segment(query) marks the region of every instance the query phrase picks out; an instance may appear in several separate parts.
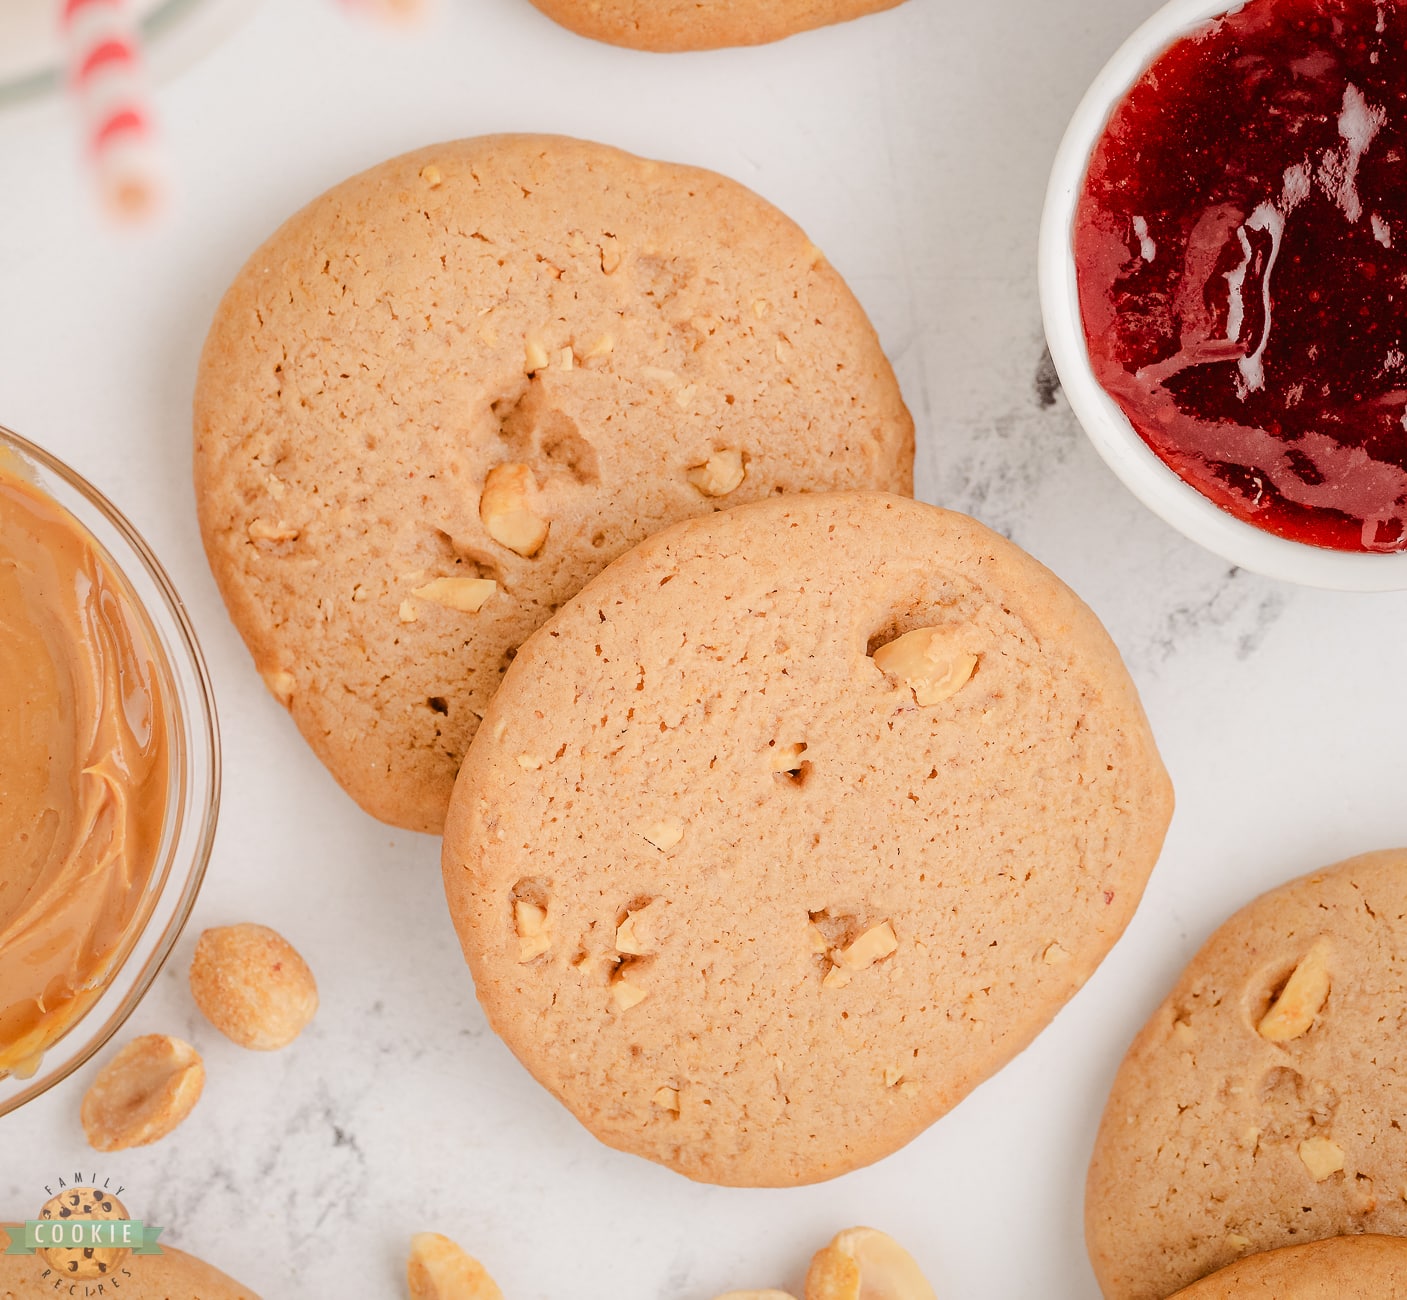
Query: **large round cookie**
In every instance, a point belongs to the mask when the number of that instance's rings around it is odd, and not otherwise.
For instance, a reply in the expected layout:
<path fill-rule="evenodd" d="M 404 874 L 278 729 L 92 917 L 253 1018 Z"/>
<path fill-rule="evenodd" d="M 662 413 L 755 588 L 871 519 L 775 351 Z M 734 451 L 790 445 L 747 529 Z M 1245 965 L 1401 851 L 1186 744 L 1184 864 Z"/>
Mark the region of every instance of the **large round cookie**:
<path fill-rule="evenodd" d="M 659 52 L 703 50 L 768 43 L 808 30 L 896 7 L 902 0 L 666 0 L 532 0 L 537 7 L 554 20 L 584 36 L 622 46 Z"/>
<path fill-rule="evenodd" d="M 1407 1240 L 1383 1236 L 1335 1237 L 1250 1256 L 1178 1292 L 1174 1300 L 1352 1300 L 1407 1300 Z"/>
<path fill-rule="evenodd" d="M 31 1300 L 44 1295 L 115 1295 L 127 1300 L 259 1300 L 255 1293 L 199 1259 L 162 1243 L 160 1255 L 127 1255 L 111 1276 L 100 1280 L 74 1280 L 59 1273 L 39 1255 L 8 1255 L 3 1253 L 11 1240 L 5 1225 L 0 1225 L 0 1300 Z"/>
<path fill-rule="evenodd" d="M 1170 995 L 1136 1039 L 1116 1078 L 1102 1122 L 1089 1175 L 1086 1207 L 1088 1250 L 1105 1295 L 1113 1300 L 1157 1300 L 1249 1253 L 1342 1234 L 1407 1234 L 1407 1132 L 1407 1073 L 1401 1069 L 1403 1032 L 1407 1025 L 1407 850 L 1362 856 L 1264 894 L 1222 926 L 1193 959 Z"/>
<path fill-rule="evenodd" d="M 202 533 L 218 584 L 264 678 L 334 775 L 371 814 L 407 828 L 438 831 L 461 757 L 511 656 L 525 636 L 614 556 L 671 521 L 779 492 L 847 487 L 912 488 L 912 424 L 870 323 L 841 279 L 793 222 L 741 186 L 705 171 L 644 161 L 604 147 L 559 138 L 514 136 L 442 144 L 386 163 L 331 190 L 285 224 L 248 262 L 221 304 L 203 353 L 195 402 L 196 480 Z"/>
<path fill-rule="evenodd" d="M 617 561 L 523 645 L 488 712 L 455 787 L 442 860 L 449 904 L 488 1019 L 530 1070 L 602 1140 L 708 1182 L 778 1186 L 826 1179 L 886 1155 L 916 1135 L 1027 1044 L 1093 971 L 1133 914 L 1169 822 L 1171 794 L 1131 680 L 1098 620 L 1064 585 L 1017 548 L 968 518 L 887 494 L 849 493 L 772 500 L 671 527 Z"/>

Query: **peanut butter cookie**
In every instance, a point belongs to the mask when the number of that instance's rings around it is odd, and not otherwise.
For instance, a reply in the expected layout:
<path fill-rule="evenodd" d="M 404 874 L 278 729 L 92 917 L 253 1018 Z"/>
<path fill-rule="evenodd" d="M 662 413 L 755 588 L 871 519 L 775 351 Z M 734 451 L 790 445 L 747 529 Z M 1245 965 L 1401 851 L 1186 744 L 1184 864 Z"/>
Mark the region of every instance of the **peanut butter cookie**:
<path fill-rule="evenodd" d="M 640 0 L 532 0 L 537 7 L 554 20 L 584 36 L 617 45 L 658 52 L 702 50 L 769 43 L 806 30 L 837 23 L 896 7 L 900 0 Z"/>
<path fill-rule="evenodd" d="M 1336 1237 L 1249 1256 L 1178 1292 L 1174 1300 L 1348 1300 L 1349 1296 L 1382 1300 L 1407 1300 L 1407 1239 L 1374 1235 L 1353 1237 Z"/>
<path fill-rule="evenodd" d="M 266 682 L 337 780 L 374 816 L 408 829 L 439 831 L 459 762 L 519 643 L 617 554 L 672 521 L 780 493 L 853 487 L 912 490 L 913 426 L 872 327 L 843 281 L 794 223 L 744 187 L 706 171 L 641 160 L 603 146 L 544 136 L 500 136 L 435 146 L 385 163 L 331 190 L 285 224 L 251 259 L 223 300 L 203 351 L 195 403 L 195 479 L 204 544 L 226 603 Z"/>
<path fill-rule="evenodd" d="M 1212 935 L 1134 1043 L 1119 1071 L 1105 1112 L 1089 1173 L 1085 1221 L 1090 1255 L 1105 1296 L 1114 1300 L 1157 1300 L 1249 1254 L 1343 1234 L 1407 1235 L 1407 1132 L 1407 1077 L 1399 1067 L 1404 1026 L 1404 969 L 1407 965 L 1407 851 L 1367 854 L 1273 890 L 1245 907 Z M 1369 1287 L 1338 1294 L 1380 1294 Z"/>
<path fill-rule="evenodd" d="M 456 785 L 442 858 L 450 907 L 488 1019 L 528 1068 L 602 1140 L 708 1182 L 784 1186 L 830 1178 L 886 1155 L 910 1140 L 1029 1043 L 1094 970 L 1131 918 L 1164 838 L 1172 796 L 1132 682 L 1098 619 L 1057 579 L 1019 549 L 967 518 L 889 494 L 846 493 L 776 498 L 670 527 L 618 560 L 524 643 L 487 713 Z"/>

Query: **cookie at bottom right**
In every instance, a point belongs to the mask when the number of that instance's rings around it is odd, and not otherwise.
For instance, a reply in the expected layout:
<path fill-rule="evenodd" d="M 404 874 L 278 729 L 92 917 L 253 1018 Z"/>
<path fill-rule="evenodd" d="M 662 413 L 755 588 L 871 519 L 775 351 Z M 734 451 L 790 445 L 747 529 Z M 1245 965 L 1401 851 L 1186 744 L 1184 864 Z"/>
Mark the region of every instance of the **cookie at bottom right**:
<path fill-rule="evenodd" d="M 1371 1297 L 1375 1300 L 1404 1300 L 1407 1296 L 1407 1240 L 1377 1235 L 1338 1237 L 1249 1256 L 1177 1293 L 1173 1300 L 1341 1300 L 1349 1296 Z"/>
<path fill-rule="evenodd" d="M 1251 1254 L 1351 1234 L 1407 1235 L 1407 1072 L 1398 1069 L 1407 1014 L 1407 849 L 1363 855 L 1274 889 L 1245 907 L 1211 936 L 1133 1044 L 1116 1077 L 1098 1134 L 1087 1185 L 1086 1231 L 1091 1263 L 1108 1300 L 1161 1300 Z M 1387 1294 L 1359 1287 L 1349 1294 Z"/>

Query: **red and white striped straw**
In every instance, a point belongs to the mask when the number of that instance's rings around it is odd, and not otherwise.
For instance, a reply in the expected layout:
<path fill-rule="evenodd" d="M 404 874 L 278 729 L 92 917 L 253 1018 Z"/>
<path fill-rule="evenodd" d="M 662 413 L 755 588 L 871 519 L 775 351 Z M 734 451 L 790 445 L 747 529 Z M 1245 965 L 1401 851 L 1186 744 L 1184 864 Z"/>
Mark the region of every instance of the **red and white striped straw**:
<path fill-rule="evenodd" d="M 94 166 L 102 200 L 113 214 L 128 221 L 148 217 L 159 204 L 163 191 L 159 152 L 156 146 L 154 117 L 138 28 L 127 0 L 58 0 L 66 49 L 69 86 L 82 115 L 86 147 Z"/>

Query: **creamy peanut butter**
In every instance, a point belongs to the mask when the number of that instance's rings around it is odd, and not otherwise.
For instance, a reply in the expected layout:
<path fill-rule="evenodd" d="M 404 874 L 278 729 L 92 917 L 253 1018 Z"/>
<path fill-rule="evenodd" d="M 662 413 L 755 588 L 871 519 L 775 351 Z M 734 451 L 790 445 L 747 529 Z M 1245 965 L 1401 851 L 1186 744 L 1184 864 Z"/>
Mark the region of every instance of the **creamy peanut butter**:
<path fill-rule="evenodd" d="M 0 1073 L 31 1073 L 43 1052 L 98 998 L 148 916 L 168 797 L 168 745 L 163 664 L 126 585 L 79 522 L 32 484 L 0 469 Z"/>

